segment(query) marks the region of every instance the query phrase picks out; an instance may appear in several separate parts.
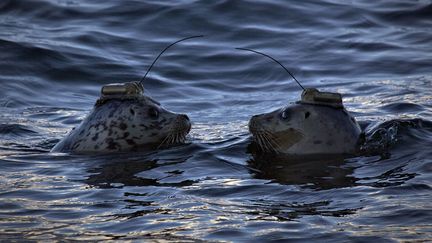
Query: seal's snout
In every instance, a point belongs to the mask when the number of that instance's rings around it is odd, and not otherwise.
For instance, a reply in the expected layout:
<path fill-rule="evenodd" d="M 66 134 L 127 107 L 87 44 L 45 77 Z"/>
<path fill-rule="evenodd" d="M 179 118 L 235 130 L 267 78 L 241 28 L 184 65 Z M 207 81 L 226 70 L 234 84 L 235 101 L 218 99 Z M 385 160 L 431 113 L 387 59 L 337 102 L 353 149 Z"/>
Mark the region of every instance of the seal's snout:
<path fill-rule="evenodd" d="M 190 120 L 188 116 L 184 114 L 178 114 L 175 120 L 174 126 L 174 130 L 181 132 L 183 132 L 187 133 L 190 131 L 191 127 L 191 125 Z"/>
<path fill-rule="evenodd" d="M 260 118 L 259 115 L 254 115 L 250 120 L 248 125 L 249 129 L 249 131 L 253 134 L 261 130 L 262 129 L 260 124 L 259 119 Z"/>
<path fill-rule="evenodd" d="M 180 114 L 179 117 L 181 117 L 186 120 L 189 121 L 190 121 L 189 117 L 185 114 Z"/>

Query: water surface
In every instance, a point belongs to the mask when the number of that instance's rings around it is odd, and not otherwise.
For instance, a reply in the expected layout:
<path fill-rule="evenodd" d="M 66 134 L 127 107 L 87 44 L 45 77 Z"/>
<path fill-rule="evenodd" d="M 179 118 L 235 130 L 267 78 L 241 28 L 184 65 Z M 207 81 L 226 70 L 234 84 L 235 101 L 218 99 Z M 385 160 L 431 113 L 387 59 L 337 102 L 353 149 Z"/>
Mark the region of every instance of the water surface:
<path fill-rule="evenodd" d="M 185 241 L 223 241 L 252 242 L 297 240 L 302 241 L 397 241 L 426 240 L 432 238 L 431 180 L 432 176 L 432 71 L 432 1 L 342 1 L 336 0 L 291 2 L 275 1 L 145 1 L 3 0 L 0 6 L 0 240 L 106 240 L 135 239 Z M 246 126 L 250 116 L 272 110 L 298 100 L 301 90 L 279 66 L 260 56 L 235 50 L 235 47 L 251 48 L 270 54 L 286 65 L 305 86 L 343 93 L 345 106 L 353 113 L 367 132 L 381 128 L 392 136 L 385 156 L 367 156 L 321 163 L 307 161 L 282 164 L 258 161 L 248 150 L 251 140 Z M 201 34 L 207 37 L 183 42 L 162 56 L 144 83 L 147 92 L 169 110 L 188 114 L 194 124 L 187 145 L 150 153 L 95 155 L 50 154 L 49 150 L 92 109 L 103 84 L 139 80 L 158 53 L 170 43 L 187 36 Z"/>

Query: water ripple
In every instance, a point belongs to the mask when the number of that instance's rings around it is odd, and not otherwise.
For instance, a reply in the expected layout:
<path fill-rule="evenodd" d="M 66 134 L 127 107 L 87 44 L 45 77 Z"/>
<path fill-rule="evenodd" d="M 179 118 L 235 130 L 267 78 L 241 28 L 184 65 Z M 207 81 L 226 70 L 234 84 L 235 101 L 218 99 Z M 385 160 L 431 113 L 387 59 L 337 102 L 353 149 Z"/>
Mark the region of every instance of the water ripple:
<path fill-rule="evenodd" d="M 130 240 L 135 241 L 259 241 L 426 241 L 432 237 L 430 202 L 432 121 L 431 30 L 431 1 L 373 1 L 309 0 L 293 4 L 279 1 L 244 0 L 238 1 L 143 1 L 3 0 L 0 4 L 0 166 L 0 241 Z M 202 33 L 206 38 L 190 40 L 172 48 L 161 57 L 144 83 L 145 91 L 168 109 L 189 115 L 193 124 L 187 144 L 150 153 L 95 155 L 52 154 L 48 152 L 69 130 L 78 125 L 91 109 L 99 95 L 101 86 L 108 83 L 139 80 L 159 52 L 177 39 Z M 271 55 L 283 63 L 305 86 L 343 93 L 345 107 L 356 116 L 367 135 L 369 154 L 355 158 L 312 161 L 278 161 L 254 156 L 247 126 L 250 116 L 282 107 L 299 99 L 301 90 L 278 65 L 265 58 L 233 49 L 236 47 L 251 48 Z"/>

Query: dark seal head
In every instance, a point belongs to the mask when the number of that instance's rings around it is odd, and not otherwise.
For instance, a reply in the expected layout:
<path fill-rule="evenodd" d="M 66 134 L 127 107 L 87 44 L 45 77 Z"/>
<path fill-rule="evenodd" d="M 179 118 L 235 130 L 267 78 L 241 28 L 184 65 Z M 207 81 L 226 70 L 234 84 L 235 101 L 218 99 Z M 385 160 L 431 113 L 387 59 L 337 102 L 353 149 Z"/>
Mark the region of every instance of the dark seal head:
<path fill-rule="evenodd" d="M 361 129 L 355 118 L 343 107 L 341 94 L 320 92 L 315 89 L 305 89 L 302 95 L 302 99 L 295 104 L 267 113 L 253 116 L 250 120 L 249 125 L 249 129 L 255 141 L 264 152 L 272 154 L 298 155 L 303 156 L 308 155 L 331 154 L 354 154 L 358 151 L 361 137 Z"/>
<path fill-rule="evenodd" d="M 191 124 L 187 115 L 174 113 L 163 108 L 160 103 L 143 94 L 143 90 L 141 84 L 134 82 L 129 83 L 108 85 L 102 88 L 102 96 L 96 103 L 93 109 L 77 128 L 74 129 L 52 149 L 52 152 L 115 152 L 137 150 L 147 150 L 184 142 L 186 135 L 190 132 Z"/>

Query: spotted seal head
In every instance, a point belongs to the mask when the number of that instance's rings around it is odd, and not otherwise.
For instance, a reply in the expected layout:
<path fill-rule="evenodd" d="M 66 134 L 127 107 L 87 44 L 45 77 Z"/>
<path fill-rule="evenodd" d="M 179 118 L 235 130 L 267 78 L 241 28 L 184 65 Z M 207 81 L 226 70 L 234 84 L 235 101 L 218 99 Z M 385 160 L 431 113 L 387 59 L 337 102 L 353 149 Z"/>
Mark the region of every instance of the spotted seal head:
<path fill-rule="evenodd" d="M 96 103 L 93 109 L 77 128 L 74 129 L 52 149 L 52 152 L 113 152 L 151 149 L 183 142 L 191 127 L 191 124 L 187 115 L 174 113 L 163 108 L 158 102 L 143 94 L 142 86 L 136 82 L 107 85 L 102 88 L 102 96 Z"/>
<path fill-rule="evenodd" d="M 262 150 L 267 153 L 293 155 L 344 154 L 351 155 L 356 153 L 361 142 L 361 128 L 355 119 L 343 106 L 340 94 L 319 92 L 318 90 L 309 88 L 304 90 L 301 100 L 292 105 L 267 113 L 253 116 L 250 120 L 249 125 L 249 129 L 252 134 L 253 138 Z"/>

